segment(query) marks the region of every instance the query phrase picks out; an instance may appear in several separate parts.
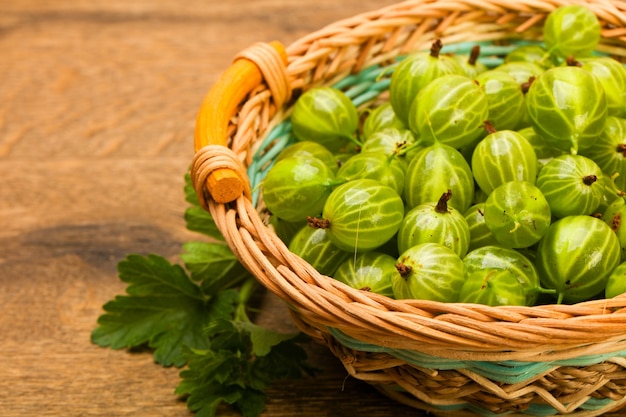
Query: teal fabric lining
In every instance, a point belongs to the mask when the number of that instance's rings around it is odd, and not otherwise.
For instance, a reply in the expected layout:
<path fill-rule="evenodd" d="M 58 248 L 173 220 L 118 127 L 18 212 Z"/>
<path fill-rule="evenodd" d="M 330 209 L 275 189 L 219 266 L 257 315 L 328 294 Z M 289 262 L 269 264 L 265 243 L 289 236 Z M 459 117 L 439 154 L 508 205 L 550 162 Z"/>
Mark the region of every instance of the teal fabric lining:
<path fill-rule="evenodd" d="M 615 352 L 606 354 L 582 356 L 574 359 L 561 360 L 550 362 L 534 362 L 512 361 L 491 362 L 487 361 L 471 361 L 453 360 L 424 354 L 415 351 L 387 348 L 366 343 L 357 340 L 334 328 L 328 328 L 329 332 L 342 344 L 347 347 L 355 350 L 367 352 L 384 352 L 419 367 L 440 370 L 466 369 L 492 380 L 507 384 L 513 384 L 522 383 L 546 372 L 553 368 L 563 366 L 586 366 L 603 362 L 612 357 L 626 357 L 626 351 Z"/>

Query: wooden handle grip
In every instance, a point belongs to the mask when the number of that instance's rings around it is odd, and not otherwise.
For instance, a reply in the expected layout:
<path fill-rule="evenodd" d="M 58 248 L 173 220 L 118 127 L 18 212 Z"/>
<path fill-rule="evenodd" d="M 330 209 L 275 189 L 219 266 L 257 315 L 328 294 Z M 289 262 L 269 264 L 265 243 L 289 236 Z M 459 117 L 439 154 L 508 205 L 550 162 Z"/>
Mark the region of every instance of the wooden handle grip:
<path fill-rule="evenodd" d="M 196 120 L 194 139 L 195 152 L 207 145 L 218 145 L 227 146 L 228 126 L 238 107 L 250 92 L 261 84 L 263 77 L 261 70 L 253 61 L 245 58 L 238 58 L 233 63 L 220 77 L 205 96 Z M 230 168 L 220 168 L 210 173 L 206 182 L 206 186 L 213 199 L 219 203 L 227 203 L 236 199 L 243 193 L 244 188 L 243 179 Z M 284 47 L 280 42 L 274 41 L 269 43 L 279 54 L 284 63 L 287 64 L 287 55 Z"/>

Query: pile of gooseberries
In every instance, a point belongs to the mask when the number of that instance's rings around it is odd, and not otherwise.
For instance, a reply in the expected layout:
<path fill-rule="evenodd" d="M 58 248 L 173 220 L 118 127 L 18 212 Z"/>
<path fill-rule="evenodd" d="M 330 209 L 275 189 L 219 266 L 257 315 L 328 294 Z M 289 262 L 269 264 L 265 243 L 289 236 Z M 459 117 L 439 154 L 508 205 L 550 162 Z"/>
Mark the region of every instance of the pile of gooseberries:
<path fill-rule="evenodd" d="M 429 51 L 410 54 L 393 67 L 387 96 L 359 110 L 342 90 L 328 86 L 309 88 L 295 101 L 290 118 L 294 143 L 281 150 L 262 183 L 262 196 L 275 230 L 293 252 L 323 274 L 355 288 L 398 299 L 420 299 L 449 302 L 531 306 L 541 303 L 574 303 L 600 297 L 613 297 L 626 292 L 626 232 L 620 220 L 626 215 L 626 123 L 626 68 L 615 59 L 596 52 L 600 36 L 600 25 L 595 15 L 583 6 L 573 5 L 558 7 L 548 15 L 543 30 L 543 43 L 518 44 L 494 67 L 482 63 L 478 44 L 468 55 L 442 53 L 442 42 L 436 39 Z"/>

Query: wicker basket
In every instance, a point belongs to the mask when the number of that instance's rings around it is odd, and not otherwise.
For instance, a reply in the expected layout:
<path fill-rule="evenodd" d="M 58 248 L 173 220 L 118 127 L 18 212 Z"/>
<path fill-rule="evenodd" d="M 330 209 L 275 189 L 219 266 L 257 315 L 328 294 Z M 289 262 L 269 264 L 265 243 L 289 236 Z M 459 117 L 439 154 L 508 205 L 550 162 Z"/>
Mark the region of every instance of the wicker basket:
<path fill-rule="evenodd" d="M 192 177 L 199 199 L 212 216 L 238 258 L 266 287 L 286 302 L 296 324 L 306 333 L 330 348 L 352 376 L 368 382 L 391 398 L 439 416 L 546 416 L 550 415 L 597 416 L 621 408 L 626 402 L 626 296 L 571 305 L 546 305 L 531 307 L 489 307 L 480 305 L 392 299 L 351 288 L 321 274 L 289 250 L 268 225 L 262 201 L 255 189 L 277 152 L 290 143 L 288 116 L 296 95 L 313 86 L 333 85 L 343 89 L 361 108 L 385 99 L 390 65 L 408 52 L 427 49 L 436 37 L 450 48 L 480 41 L 486 48 L 501 48 L 521 42 L 540 41 L 542 23 L 547 13 L 562 4 L 583 3 L 595 12 L 602 24 L 603 36 L 598 50 L 617 58 L 626 57 L 626 2 L 617 0 L 575 1 L 499 0 L 411 0 L 331 24 L 283 49 L 279 43 L 260 43 L 240 53 L 207 95 L 197 119 Z"/>

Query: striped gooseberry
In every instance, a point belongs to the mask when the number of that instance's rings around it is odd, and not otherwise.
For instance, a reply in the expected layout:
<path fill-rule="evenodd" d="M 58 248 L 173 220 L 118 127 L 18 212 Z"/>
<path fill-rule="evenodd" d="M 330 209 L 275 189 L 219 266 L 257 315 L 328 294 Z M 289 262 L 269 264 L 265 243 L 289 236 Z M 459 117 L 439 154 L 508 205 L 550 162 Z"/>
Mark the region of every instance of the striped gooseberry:
<path fill-rule="evenodd" d="M 595 14 L 588 8 L 581 5 L 572 4 L 558 7 L 549 13 L 543 26 L 543 36 L 546 47 L 550 54 L 564 59 L 572 55 L 576 57 L 582 57 L 591 55 L 593 51 L 597 48 L 601 34 L 601 29 L 600 24 Z"/>
<path fill-rule="evenodd" d="M 622 262 L 613 270 L 608 279 L 605 288 L 605 298 L 612 298 L 626 293 L 626 262 Z"/>
<path fill-rule="evenodd" d="M 399 194 L 390 187 L 384 185 L 373 179 L 356 179 L 337 186 L 329 195 L 324 206 L 321 219 L 317 218 L 310 219 L 310 223 L 313 227 L 322 228 L 327 228 L 330 240 L 338 247 L 351 253 L 368 251 L 378 248 L 394 236 L 398 230 L 404 214 L 404 204 Z"/>
<path fill-rule="evenodd" d="M 448 74 L 435 79 L 421 89 L 410 107 L 408 117 L 408 126 L 419 139 L 419 143 L 426 144 L 431 144 L 437 141 L 455 148 L 459 148 L 473 143 L 483 135 L 483 122 L 488 119 L 489 110 L 486 94 L 474 81 L 465 75 L 453 74 Z"/>
<path fill-rule="evenodd" d="M 494 130 L 487 124 L 488 135 L 477 144 L 472 155 L 471 163 L 472 173 L 477 184 L 486 194 L 490 194 L 495 188 L 509 181 L 526 181 L 534 185 L 537 174 L 537 158 L 533 147 L 523 135 L 513 130 Z"/>
<path fill-rule="evenodd" d="M 512 76 L 517 82 L 521 86 L 533 79 L 541 75 L 545 70 L 545 68 L 533 62 L 515 61 L 500 64 L 491 70 L 504 72 Z"/>
<path fill-rule="evenodd" d="M 367 291 L 391 297 L 393 297 L 392 282 L 399 274 L 396 265 L 396 259 L 388 254 L 375 251 L 360 253 L 356 257 L 345 260 L 336 271 L 333 277 L 339 281 L 344 283 L 356 289 Z"/>
<path fill-rule="evenodd" d="M 274 160 L 275 163 L 283 159 L 290 157 L 314 157 L 322 161 L 332 171 L 336 173 L 338 169 L 338 165 L 335 158 L 334 154 L 324 146 L 316 142 L 304 140 L 296 142 L 286 147 L 278 154 Z"/>
<path fill-rule="evenodd" d="M 563 150 L 552 146 L 546 143 L 536 132 L 530 125 L 517 131 L 520 134 L 525 137 L 534 149 L 537 159 L 537 171 L 539 172 L 543 166 L 555 157 L 567 153 Z"/>
<path fill-rule="evenodd" d="M 487 66 L 479 60 L 480 56 L 480 45 L 474 45 L 471 49 L 469 54 L 455 54 L 451 56 L 458 62 L 460 66 L 463 71 L 463 74 L 472 79 L 473 79 L 479 74 L 488 70 Z"/>
<path fill-rule="evenodd" d="M 412 103 L 420 90 L 430 83 L 433 80 L 443 75 L 450 74 L 460 74 L 464 73 L 457 61 L 451 57 L 440 53 L 443 43 L 437 39 L 432 43 L 430 51 L 426 52 L 418 52 L 408 55 L 395 69 L 391 77 L 389 89 L 389 100 L 397 116 L 407 128 L 409 121 L 409 110 Z"/>
<path fill-rule="evenodd" d="M 621 261 L 626 261 L 626 202 L 623 196 L 615 199 L 612 203 L 608 205 L 601 218 L 610 228 L 616 235 L 620 244 L 620 255 Z"/>
<path fill-rule="evenodd" d="M 485 203 L 485 222 L 496 240 L 502 245 L 512 248 L 524 248 L 534 245 L 543 237 L 551 223 L 551 215 L 550 206 L 538 187 L 526 181 L 510 181 L 501 185 L 490 193 Z"/>
<path fill-rule="evenodd" d="M 336 152 L 356 140 L 354 136 L 357 130 L 359 121 L 357 110 L 354 104 L 342 91 L 332 87 L 314 87 L 302 94 L 293 106 L 291 117 L 292 131 L 298 140 L 308 140 L 317 142 L 323 145 L 331 151 Z"/>
<path fill-rule="evenodd" d="M 418 244 L 429 242 L 439 243 L 451 249 L 460 257 L 464 256 L 468 250 L 470 239 L 470 231 L 467 222 L 462 214 L 454 208 L 448 206 L 448 201 L 452 196 L 452 192 L 446 191 L 437 202 L 420 204 L 406 213 L 399 228 L 397 242 L 399 252 L 401 253 Z"/>
<path fill-rule="evenodd" d="M 374 133 L 390 128 L 392 128 L 400 130 L 407 129 L 403 122 L 399 119 L 389 101 L 387 101 L 375 107 L 368 112 L 362 127 L 362 136 L 363 142 L 367 141 Z"/>
<path fill-rule="evenodd" d="M 520 45 L 516 47 L 506 55 L 504 59 L 505 63 L 518 62 L 529 62 L 538 65 L 545 69 L 551 68 L 559 63 L 551 56 L 543 45 L 537 44 L 527 44 L 525 45 Z"/>
<path fill-rule="evenodd" d="M 604 56 L 595 56 L 573 60 L 573 65 L 578 65 L 595 76 L 603 87 L 606 95 L 608 115 L 622 117 L 626 116 L 626 69 L 622 63 L 610 57 Z"/>
<path fill-rule="evenodd" d="M 268 223 L 268 227 L 272 229 L 280 239 L 282 241 L 286 244 L 289 245 L 291 241 L 295 236 L 307 223 L 306 219 L 295 222 L 289 222 L 274 215 L 270 217 Z"/>
<path fill-rule="evenodd" d="M 274 215 L 284 220 L 294 222 L 305 220 L 309 216 L 317 216 L 321 213 L 327 198 L 336 184 L 333 172 L 320 159 L 309 157 L 288 157 L 274 164 L 269 170 L 262 184 L 263 199 L 269 211 Z"/>
<path fill-rule="evenodd" d="M 496 240 L 486 224 L 484 218 L 484 202 L 480 203 L 477 203 L 468 208 L 463 214 L 468 226 L 470 234 L 470 242 L 467 250 L 471 251 L 483 246 L 493 245 L 497 245 L 498 241 Z"/>
<path fill-rule="evenodd" d="M 395 299 L 417 299 L 444 302 L 457 302 L 460 290 L 465 279 L 465 269 L 462 259 L 452 250 L 438 243 L 423 243 L 410 248 L 399 256 L 396 266 L 400 274 L 391 282 Z"/>
<path fill-rule="evenodd" d="M 603 172 L 612 178 L 619 189 L 626 190 L 626 119 L 609 115 L 607 118 L 602 131 L 592 147 L 581 153 L 596 162 Z"/>
<path fill-rule="evenodd" d="M 382 153 L 368 151 L 356 154 L 352 156 L 343 163 L 339 169 L 336 176 L 337 180 L 342 180 L 349 181 L 362 178 L 368 178 L 377 180 L 382 184 L 390 187 L 400 194 L 403 192 L 405 177 L 406 164 L 404 160 L 400 160 L 396 155 L 392 155 L 388 156 Z"/>
<path fill-rule="evenodd" d="M 618 239 L 607 224 L 601 220 L 592 216 L 577 215 L 565 217 L 554 222 L 539 243 L 537 250 L 536 267 L 543 287 L 556 290 L 557 303 L 574 303 L 590 299 L 603 292 L 610 274 L 620 264 L 620 247 Z"/>
<path fill-rule="evenodd" d="M 602 131 L 606 120 L 607 113 L 606 98 L 603 87 L 594 75 L 578 67 L 565 66 L 552 68 L 547 70 L 533 81 L 526 95 L 527 111 L 533 128 L 547 143 L 551 145 L 574 154 L 592 147 Z"/>
<path fill-rule="evenodd" d="M 472 303 L 493 306 L 510 305 L 508 306 L 526 305 L 526 297 L 524 288 L 517 278 L 511 271 L 504 269 L 484 269 L 478 270 L 468 273 L 460 291 L 458 302 L 463 303 Z"/>
<path fill-rule="evenodd" d="M 532 261 L 518 250 L 507 248 L 497 245 L 486 245 L 471 251 L 462 259 L 468 275 L 483 271 L 502 270 L 507 271 L 515 277 L 522 286 L 525 299 L 523 304 L 529 306 L 534 305 L 539 295 L 547 291 L 541 287 L 538 274 Z"/>
<path fill-rule="evenodd" d="M 469 165 L 461 153 L 450 146 L 437 142 L 421 150 L 413 157 L 407 168 L 405 178 L 404 199 L 409 209 L 424 203 L 437 201 L 444 192 L 450 189 L 454 198 L 448 204 L 461 212 L 465 211 L 471 204 L 474 193 L 474 181 Z"/>
<path fill-rule="evenodd" d="M 343 261 L 351 257 L 350 253 L 340 249 L 330 241 L 327 230 L 314 228 L 304 225 L 296 234 L 291 241 L 288 247 L 291 252 L 299 256 L 307 262 L 322 274 L 332 276 Z"/>
<path fill-rule="evenodd" d="M 405 128 L 398 128 L 390 127 L 375 132 L 368 136 L 363 143 L 361 147 L 361 152 L 378 152 L 390 156 L 396 154 L 400 160 L 409 160 L 422 148 L 416 145 L 415 136 L 411 131 Z"/>
<path fill-rule="evenodd" d="M 589 215 L 594 213 L 600 204 L 604 193 L 603 182 L 599 181 L 603 174 L 600 168 L 592 159 L 579 155 L 566 154 L 554 158 L 543 167 L 539 173 L 536 184 L 550 205 L 552 216 L 559 218 L 571 215 Z"/>
<path fill-rule="evenodd" d="M 525 111 L 524 94 L 520 85 L 513 76 L 503 71 L 493 70 L 489 70 L 478 75 L 475 80 L 486 95 L 488 106 L 489 122 L 499 130 L 507 130 L 516 129 L 520 123 L 523 115 Z"/>

